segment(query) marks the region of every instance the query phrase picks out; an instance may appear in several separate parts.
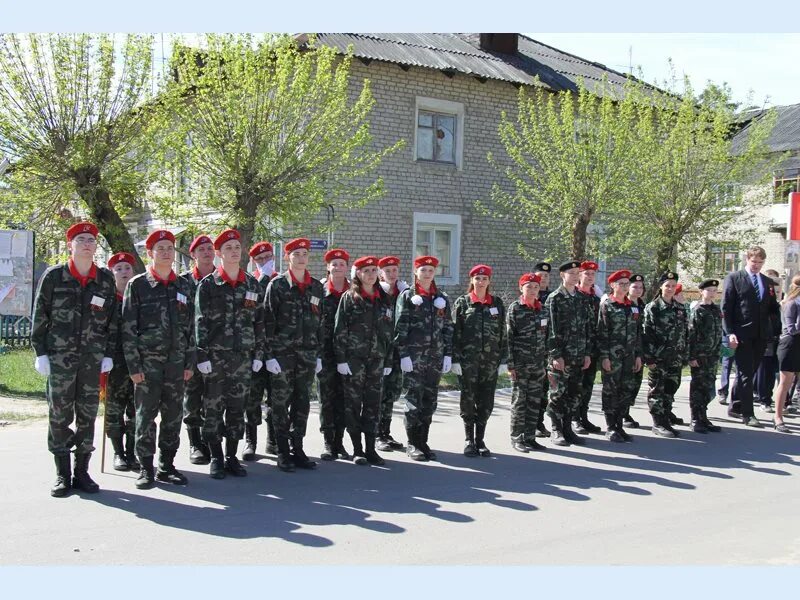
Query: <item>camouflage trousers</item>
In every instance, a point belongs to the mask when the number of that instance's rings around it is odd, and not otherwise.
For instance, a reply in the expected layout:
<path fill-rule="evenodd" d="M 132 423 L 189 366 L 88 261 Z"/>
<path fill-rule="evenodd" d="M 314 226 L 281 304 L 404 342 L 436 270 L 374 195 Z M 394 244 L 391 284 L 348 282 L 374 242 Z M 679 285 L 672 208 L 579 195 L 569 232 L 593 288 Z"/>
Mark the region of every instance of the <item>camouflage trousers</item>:
<path fill-rule="evenodd" d="M 534 438 L 542 409 L 542 399 L 547 388 L 547 378 L 545 369 L 529 365 L 515 368 L 515 378 L 513 382 L 510 419 L 511 423 L 511 437 L 517 437 L 523 434 L 525 438 Z"/>
<path fill-rule="evenodd" d="M 583 373 L 581 384 L 580 401 L 580 408 L 582 412 L 588 410 L 596 377 L 599 362 L 596 357 L 592 357 L 590 365 Z M 573 415 L 574 418 L 579 415 Z"/>
<path fill-rule="evenodd" d="M 499 365 L 497 359 L 479 354 L 474 361 L 461 361 L 462 374 L 459 378 L 460 390 L 460 415 L 465 424 L 471 425 L 475 424 L 486 425 L 493 410 L 496 385 L 498 376 L 497 369 Z"/>
<path fill-rule="evenodd" d="M 143 382 L 134 386 L 134 398 L 136 418 L 135 452 L 138 459 L 154 456 L 156 447 L 156 417 L 160 415 L 160 423 L 158 429 L 158 449 L 164 452 L 176 452 L 179 446 L 182 409 L 182 400 L 184 392 L 183 361 L 169 361 L 162 355 L 142 355 L 142 371 L 145 378 Z"/>
<path fill-rule="evenodd" d="M 232 440 L 241 440 L 244 436 L 244 406 L 250 390 L 252 371 L 252 359 L 249 353 L 229 351 L 223 354 L 211 356 L 212 372 L 205 376 L 206 393 L 204 399 L 204 420 L 202 428 L 202 439 L 208 443 L 220 442 L 222 437 Z"/>
<path fill-rule="evenodd" d="M 718 360 L 710 358 L 698 358 L 699 367 L 691 367 L 691 377 L 689 401 L 691 410 L 704 409 L 711 401 L 715 394 L 715 385 L 716 381 Z"/>
<path fill-rule="evenodd" d="M 67 455 L 74 446 L 76 454 L 91 453 L 95 449 L 93 445 L 95 423 L 99 405 L 99 383 L 101 354 L 81 355 L 79 351 L 49 354 L 51 372 L 47 380 L 46 393 L 48 404 L 48 450 L 55 455 Z M 73 431 L 72 426 L 73 421 L 76 423 Z"/>
<path fill-rule="evenodd" d="M 105 417 L 106 434 L 108 438 L 120 438 L 125 432 L 132 433 L 135 427 L 134 387 L 123 358 L 118 362 L 115 358 L 115 367 L 109 372 L 106 388 Z"/>
<path fill-rule="evenodd" d="M 299 356 L 277 358 L 281 368 L 280 374 L 270 374 L 272 390 L 272 413 L 276 438 L 292 438 L 305 436 L 310 407 L 310 398 L 314 376 L 314 371 L 316 360 L 313 356 L 305 357 Z"/>
<path fill-rule="evenodd" d="M 347 424 L 345 395 L 342 376 L 337 371 L 335 359 L 323 359 L 323 368 L 316 377 L 317 388 L 320 405 L 320 431 L 341 429 L 343 431 Z"/>
<path fill-rule="evenodd" d="M 602 389 L 602 409 L 604 413 L 612 415 L 625 413 L 633 390 L 634 398 L 641 381 L 640 372 L 638 380 L 634 371 L 636 356 L 630 354 L 610 358 L 611 370 L 607 372 L 601 369 Z"/>
<path fill-rule="evenodd" d="M 362 434 L 375 436 L 378 432 L 383 372 L 383 357 L 370 360 L 362 360 L 354 359 L 349 362 L 352 375 L 342 377 L 345 402 L 346 423 L 348 432 L 352 435 Z"/>
<path fill-rule="evenodd" d="M 579 414 L 581 403 L 581 387 L 583 379 L 582 360 L 575 362 L 565 362 L 565 370 L 562 372 L 549 367 L 548 372 L 549 386 L 547 414 L 553 421 L 559 423 L 566 417 L 571 417 Z"/>
<path fill-rule="evenodd" d="M 383 377 L 383 382 L 382 395 L 380 409 L 380 424 L 383 428 L 391 423 L 394 403 L 398 400 L 402 392 L 403 380 L 403 374 L 400 368 L 399 357 L 395 354 L 392 364 L 392 372 L 387 376 Z"/>
<path fill-rule="evenodd" d="M 269 403 L 269 388 L 270 384 L 268 371 L 264 367 L 256 373 L 251 373 L 251 379 L 250 386 L 244 410 L 245 418 L 245 422 L 249 425 L 254 425 L 258 426 L 262 421 L 262 405 L 266 397 L 267 406 Z"/>
<path fill-rule="evenodd" d="M 648 404 L 650 409 L 650 413 L 657 416 L 668 415 L 671 410 L 674 399 L 674 395 L 680 386 L 682 366 L 680 362 L 675 364 L 663 363 L 657 363 L 653 368 L 649 370 L 648 383 L 649 387 L 648 396 Z"/>
<path fill-rule="evenodd" d="M 201 428 L 203 426 L 204 412 L 204 408 L 205 382 L 204 377 L 195 366 L 193 376 L 185 385 L 185 394 L 183 402 L 183 421 L 187 427 Z"/>
<path fill-rule="evenodd" d="M 643 377 L 645 369 L 644 364 L 641 370 L 633 374 L 633 381 L 627 391 L 626 402 L 628 406 L 633 406 L 640 391 L 643 380 Z"/>
<path fill-rule="evenodd" d="M 433 358 L 421 356 L 413 359 L 413 371 L 403 374 L 404 423 L 407 429 L 430 424 L 438 404 L 438 389 L 441 376 L 441 357 Z"/>

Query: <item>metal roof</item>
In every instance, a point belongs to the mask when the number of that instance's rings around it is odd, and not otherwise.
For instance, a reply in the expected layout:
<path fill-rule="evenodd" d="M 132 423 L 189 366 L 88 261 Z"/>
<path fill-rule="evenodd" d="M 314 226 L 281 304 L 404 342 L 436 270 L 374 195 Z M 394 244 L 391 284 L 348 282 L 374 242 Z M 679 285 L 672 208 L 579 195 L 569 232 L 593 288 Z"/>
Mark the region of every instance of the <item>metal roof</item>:
<path fill-rule="evenodd" d="M 777 152 L 800 150 L 800 104 L 791 105 L 772 108 L 777 114 L 776 123 L 766 142 L 771 150 Z M 750 123 L 733 138 L 733 148 L 735 153 L 745 142 L 749 131 Z M 751 123 L 757 121 L 765 114 L 767 110 L 760 110 L 749 117 Z"/>

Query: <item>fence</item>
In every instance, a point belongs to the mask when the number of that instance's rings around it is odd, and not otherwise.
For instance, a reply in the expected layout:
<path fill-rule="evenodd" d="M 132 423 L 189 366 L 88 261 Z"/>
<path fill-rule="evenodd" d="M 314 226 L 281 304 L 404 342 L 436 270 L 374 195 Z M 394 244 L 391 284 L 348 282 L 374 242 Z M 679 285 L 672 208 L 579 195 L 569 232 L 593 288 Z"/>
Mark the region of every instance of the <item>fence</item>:
<path fill-rule="evenodd" d="M 0 315 L 0 342 L 11 347 L 25 347 L 30 346 L 30 341 L 31 327 L 32 323 L 30 317 L 23 317 L 7 315 Z"/>

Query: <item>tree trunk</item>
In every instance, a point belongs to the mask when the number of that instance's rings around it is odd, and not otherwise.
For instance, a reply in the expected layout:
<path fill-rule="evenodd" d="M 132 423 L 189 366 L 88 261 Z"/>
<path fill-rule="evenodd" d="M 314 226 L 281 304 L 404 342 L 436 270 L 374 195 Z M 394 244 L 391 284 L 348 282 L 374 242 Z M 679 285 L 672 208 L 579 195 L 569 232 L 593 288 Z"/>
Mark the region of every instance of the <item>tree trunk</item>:
<path fill-rule="evenodd" d="M 646 293 L 646 297 L 649 301 L 654 297 L 656 291 L 659 286 L 658 280 L 663 273 L 667 271 L 674 271 L 677 265 L 674 264 L 677 253 L 677 245 L 664 242 L 656 249 L 656 269 Z"/>
<path fill-rule="evenodd" d="M 587 231 L 590 220 L 590 214 L 584 213 L 577 215 L 573 223 L 572 234 L 572 254 L 571 258 L 575 260 L 581 261 L 585 260 L 586 246 Z"/>
<path fill-rule="evenodd" d="M 249 250 L 255 241 L 254 239 L 257 210 L 259 199 L 252 195 L 248 194 L 237 194 L 238 206 L 240 216 L 236 225 L 234 226 L 240 234 L 242 249 L 242 256 L 240 262 L 241 268 L 246 269 L 249 262 Z"/>

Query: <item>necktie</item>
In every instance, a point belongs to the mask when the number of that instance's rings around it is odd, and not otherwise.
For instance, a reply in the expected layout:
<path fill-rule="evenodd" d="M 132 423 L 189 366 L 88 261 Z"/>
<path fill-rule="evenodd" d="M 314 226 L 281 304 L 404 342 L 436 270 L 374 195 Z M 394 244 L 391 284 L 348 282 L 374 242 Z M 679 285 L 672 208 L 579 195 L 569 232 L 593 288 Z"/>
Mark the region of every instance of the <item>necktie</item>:
<path fill-rule="evenodd" d="M 759 300 L 763 299 L 762 298 L 761 295 L 761 291 L 758 282 L 758 278 L 757 274 L 751 274 L 753 284 L 758 296 Z"/>

